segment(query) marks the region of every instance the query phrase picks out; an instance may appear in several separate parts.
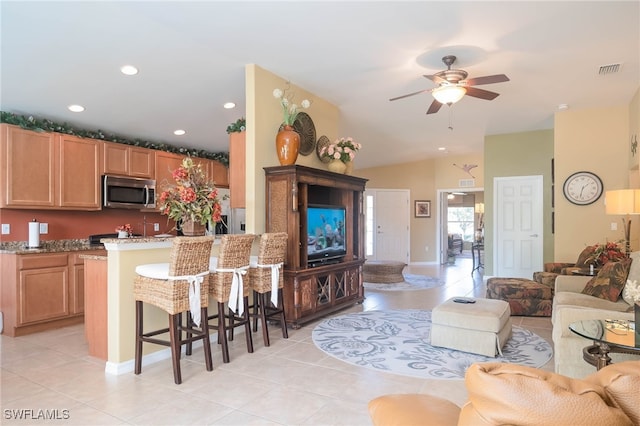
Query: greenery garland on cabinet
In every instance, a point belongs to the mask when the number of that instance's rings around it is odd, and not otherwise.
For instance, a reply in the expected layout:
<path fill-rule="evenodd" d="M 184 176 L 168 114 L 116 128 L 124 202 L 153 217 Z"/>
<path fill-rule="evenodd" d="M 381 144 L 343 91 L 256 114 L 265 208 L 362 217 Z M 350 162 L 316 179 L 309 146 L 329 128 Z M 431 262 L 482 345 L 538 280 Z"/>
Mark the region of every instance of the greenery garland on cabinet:
<path fill-rule="evenodd" d="M 75 128 L 66 123 L 60 124 L 48 119 L 38 119 L 31 116 L 26 116 L 18 115 L 0 110 L 0 123 L 5 123 L 19 126 L 25 129 L 41 132 L 47 131 L 106 141 L 141 147 L 195 157 L 211 159 L 219 162 L 228 167 L 229 163 L 229 159 L 228 152 L 220 152 L 214 153 L 203 150 L 199 150 L 187 148 L 180 148 L 164 143 L 153 142 L 140 139 L 129 139 L 111 134 L 106 134 L 101 130 L 94 131 Z"/>
<path fill-rule="evenodd" d="M 246 120 L 243 116 L 235 122 L 230 124 L 227 128 L 226 130 L 228 134 L 234 133 L 238 133 L 246 130 Z"/>

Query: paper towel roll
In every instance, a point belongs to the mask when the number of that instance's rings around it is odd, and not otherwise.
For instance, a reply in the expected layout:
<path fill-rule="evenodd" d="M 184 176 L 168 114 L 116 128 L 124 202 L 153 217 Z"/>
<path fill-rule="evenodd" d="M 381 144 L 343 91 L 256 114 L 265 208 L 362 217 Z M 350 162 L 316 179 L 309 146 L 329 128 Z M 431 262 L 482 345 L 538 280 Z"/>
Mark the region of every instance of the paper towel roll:
<path fill-rule="evenodd" d="M 35 221 L 29 222 L 29 225 L 28 247 L 32 248 L 39 247 L 40 245 L 40 238 L 39 227 L 40 223 L 34 220 Z"/>

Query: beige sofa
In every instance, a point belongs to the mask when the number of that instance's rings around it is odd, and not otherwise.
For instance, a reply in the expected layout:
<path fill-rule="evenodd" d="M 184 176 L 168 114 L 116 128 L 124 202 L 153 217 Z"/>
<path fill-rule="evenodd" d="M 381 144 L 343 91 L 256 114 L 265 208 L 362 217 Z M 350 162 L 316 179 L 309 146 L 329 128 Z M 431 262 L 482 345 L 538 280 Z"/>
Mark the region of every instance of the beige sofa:
<path fill-rule="evenodd" d="M 581 276 L 559 275 L 556 279 L 552 314 L 555 372 L 564 375 L 575 378 L 582 378 L 594 372 L 595 367 L 588 364 L 583 360 L 583 348 L 593 343 L 569 330 L 569 324 L 578 321 L 592 319 L 607 319 L 630 320 L 634 319 L 633 307 L 621 298 L 613 302 L 581 293 L 587 283 L 593 277 Z M 631 257 L 632 261 L 629 271 L 628 280 L 640 280 L 640 252 L 632 252 Z M 618 354 L 612 353 L 611 357 L 613 362 L 625 360 L 640 360 L 637 355 Z"/>

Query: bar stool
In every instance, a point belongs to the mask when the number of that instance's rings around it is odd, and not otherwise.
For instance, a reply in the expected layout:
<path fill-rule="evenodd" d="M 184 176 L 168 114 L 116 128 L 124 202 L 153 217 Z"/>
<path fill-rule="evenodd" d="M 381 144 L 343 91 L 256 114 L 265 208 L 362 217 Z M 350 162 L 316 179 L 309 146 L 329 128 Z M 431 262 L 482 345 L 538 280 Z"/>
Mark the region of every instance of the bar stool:
<path fill-rule="evenodd" d="M 209 263 L 214 236 L 204 237 L 176 237 L 173 241 L 169 263 L 163 263 L 140 265 L 136 268 L 137 275 L 134 280 L 133 292 L 136 308 L 136 322 L 135 374 L 141 374 L 142 348 L 143 341 L 170 347 L 171 351 L 175 384 L 182 383 L 180 366 L 181 346 L 187 344 L 187 355 L 191 354 L 192 342 L 199 340 L 203 340 L 206 369 L 211 372 L 213 368 L 208 328 L 206 324 L 208 315 Z M 145 333 L 143 325 L 143 302 L 161 308 L 169 314 L 169 327 Z M 169 341 L 153 337 L 169 332 Z M 183 312 L 187 312 L 186 326 L 181 325 Z M 186 339 L 182 339 L 182 331 L 186 331 Z"/>
<path fill-rule="evenodd" d="M 252 262 L 249 271 L 249 284 L 253 294 L 253 332 L 257 331 L 258 317 L 261 321 L 264 344 L 270 346 L 267 320 L 278 316 L 284 338 L 288 338 L 288 334 L 284 308 L 282 289 L 283 285 L 283 264 L 286 256 L 288 235 L 284 232 L 278 233 L 265 233 L 261 234 L 257 262 Z M 270 298 L 266 297 L 270 293 Z"/>
<path fill-rule="evenodd" d="M 249 268 L 251 249 L 255 236 L 251 234 L 228 234 L 222 236 L 218 258 L 211 258 L 209 266 L 210 273 L 210 281 L 209 294 L 217 303 L 218 314 L 208 316 L 208 320 L 217 319 L 217 325 L 208 325 L 210 329 L 217 329 L 218 335 L 218 343 L 222 345 L 223 360 L 224 364 L 229 362 L 228 340 L 233 340 L 233 331 L 235 327 L 244 325 L 245 329 L 247 349 L 249 353 L 253 353 L 253 346 L 249 313 L 249 305 L 248 301 L 249 289 L 244 283 L 243 279 Z M 228 303 L 228 314 L 226 308 L 224 303 Z M 226 336 L 229 329 L 229 337 Z"/>

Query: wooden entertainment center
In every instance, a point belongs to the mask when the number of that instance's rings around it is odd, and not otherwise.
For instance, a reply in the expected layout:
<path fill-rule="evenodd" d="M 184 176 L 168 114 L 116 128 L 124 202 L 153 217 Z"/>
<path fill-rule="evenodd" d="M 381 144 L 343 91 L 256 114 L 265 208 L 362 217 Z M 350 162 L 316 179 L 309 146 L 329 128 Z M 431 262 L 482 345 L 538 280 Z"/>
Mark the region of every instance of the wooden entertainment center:
<path fill-rule="evenodd" d="M 364 194 L 366 179 L 298 165 L 264 168 L 266 177 L 266 232 L 288 232 L 288 249 L 284 267 L 284 303 L 287 322 L 295 328 L 304 323 L 351 305 L 362 302 L 364 298 L 363 282 L 364 246 Z M 307 244 L 307 208 L 311 204 L 343 206 L 346 210 L 344 229 L 346 246 L 346 254 L 338 259 L 332 259 L 331 262 L 312 264 L 308 263 Z"/>

